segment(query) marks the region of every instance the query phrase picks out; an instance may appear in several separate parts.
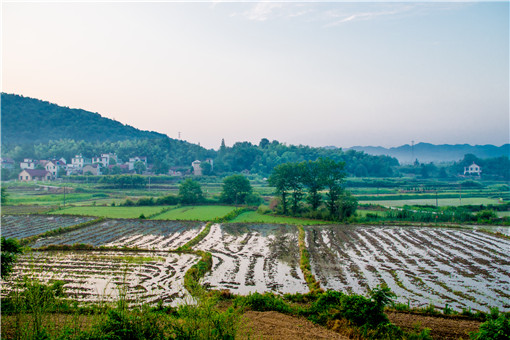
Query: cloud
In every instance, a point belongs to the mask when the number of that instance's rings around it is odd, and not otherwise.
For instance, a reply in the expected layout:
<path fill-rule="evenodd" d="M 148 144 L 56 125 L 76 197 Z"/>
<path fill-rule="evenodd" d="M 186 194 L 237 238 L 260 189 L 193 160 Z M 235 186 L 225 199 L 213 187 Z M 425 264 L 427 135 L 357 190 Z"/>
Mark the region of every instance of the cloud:
<path fill-rule="evenodd" d="M 240 14 L 251 20 L 256 21 L 265 21 L 274 15 L 274 11 L 283 7 L 283 3 L 278 3 L 260 2 L 251 7 L 249 10 Z"/>

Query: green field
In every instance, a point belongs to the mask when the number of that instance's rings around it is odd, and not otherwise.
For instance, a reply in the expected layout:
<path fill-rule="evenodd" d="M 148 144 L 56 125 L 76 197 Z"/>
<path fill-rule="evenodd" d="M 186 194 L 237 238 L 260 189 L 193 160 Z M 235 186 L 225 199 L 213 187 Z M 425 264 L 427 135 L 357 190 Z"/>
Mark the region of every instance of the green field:
<path fill-rule="evenodd" d="M 187 206 L 171 210 L 155 217 L 155 219 L 162 220 L 194 220 L 207 221 L 212 220 L 219 217 L 223 217 L 235 209 L 235 207 L 229 206 Z"/>
<path fill-rule="evenodd" d="M 408 200 L 385 200 L 363 201 L 359 201 L 360 204 L 371 204 L 384 206 L 389 207 L 401 207 L 405 205 L 436 205 L 436 199 L 410 199 Z M 497 199 L 477 197 L 475 198 L 464 198 L 460 201 L 458 198 L 438 199 L 438 206 L 451 206 L 472 205 L 476 205 L 499 204 Z"/>
<path fill-rule="evenodd" d="M 260 214 L 255 211 L 251 211 L 240 214 L 238 217 L 228 222 L 230 223 L 245 223 L 249 222 L 258 223 L 281 223 L 297 225 L 310 225 L 327 224 L 331 224 L 331 222 L 316 220 L 303 219 L 291 217 L 280 216 L 276 216 L 264 214 Z"/>
<path fill-rule="evenodd" d="M 499 211 L 495 213 L 499 216 L 497 217 L 510 217 L 510 211 Z"/>
<path fill-rule="evenodd" d="M 54 211 L 50 214 L 55 214 L 60 215 L 64 214 L 73 215 L 94 216 L 98 216 L 112 218 L 138 218 L 142 214 L 148 216 L 159 212 L 170 207 L 166 206 L 152 206 L 130 207 L 114 207 L 92 206 L 87 206 L 85 207 L 72 207 Z"/>

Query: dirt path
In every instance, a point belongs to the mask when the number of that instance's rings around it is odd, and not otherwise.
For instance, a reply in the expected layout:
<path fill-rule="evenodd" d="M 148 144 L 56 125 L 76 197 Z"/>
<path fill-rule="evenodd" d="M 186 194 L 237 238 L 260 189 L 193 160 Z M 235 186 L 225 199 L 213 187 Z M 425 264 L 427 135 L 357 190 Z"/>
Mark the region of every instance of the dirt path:
<path fill-rule="evenodd" d="M 387 314 L 391 322 L 400 327 L 406 331 L 413 330 L 418 324 L 420 329 L 427 328 L 431 329 L 430 335 L 435 339 L 469 339 L 469 333 L 478 330 L 481 323 L 478 321 L 464 319 L 456 317 L 437 317 L 418 315 L 407 313 L 401 313 L 389 312 Z"/>
<path fill-rule="evenodd" d="M 243 314 L 246 321 L 242 328 L 242 334 L 241 339 L 285 340 L 304 339 L 335 339 L 344 340 L 348 339 L 335 332 L 320 326 L 315 325 L 311 322 L 303 318 L 295 317 L 276 312 L 260 312 L 250 311 Z"/>

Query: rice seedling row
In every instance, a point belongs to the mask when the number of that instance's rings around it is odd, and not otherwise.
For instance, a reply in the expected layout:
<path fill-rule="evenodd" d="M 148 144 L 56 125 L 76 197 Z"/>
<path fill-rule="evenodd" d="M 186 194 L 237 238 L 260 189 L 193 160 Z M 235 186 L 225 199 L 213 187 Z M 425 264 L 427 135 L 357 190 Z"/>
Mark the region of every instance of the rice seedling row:
<path fill-rule="evenodd" d="M 203 223 L 199 222 L 138 220 L 109 220 L 84 228 L 59 235 L 40 239 L 30 246 L 37 248 L 53 244 L 60 245 L 64 244 L 69 245 L 80 243 L 89 244 L 95 246 L 118 246 L 137 247 L 141 249 L 162 250 L 169 250 L 174 249 L 186 243 L 198 234 L 203 227 Z"/>
<path fill-rule="evenodd" d="M 479 233 L 473 230 L 463 229 L 396 227 L 365 227 L 331 226 L 326 228 L 322 227 L 311 227 L 307 229 L 307 245 L 311 255 L 312 270 L 324 288 L 362 294 L 379 284 L 386 284 L 398 295 L 398 301 L 405 303 L 409 301 L 413 306 L 425 306 L 431 303 L 440 308 L 448 305 L 459 310 L 470 307 L 475 310 L 487 310 L 489 306 L 496 306 L 503 310 L 510 309 L 509 293 L 510 289 L 510 262 L 507 255 L 510 248 L 510 241 Z"/>
<path fill-rule="evenodd" d="M 308 288 L 299 267 L 299 251 L 297 239 L 297 230 L 294 226 L 227 224 L 222 225 L 216 224 L 211 227 L 209 235 L 194 248 L 210 252 L 213 257 L 213 269 L 204 277 L 204 283 L 214 289 L 229 289 L 235 293 L 246 294 L 253 292 L 264 292 L 271 291 L 283 293 L 307 292 Z"/>
<path fill-rule="evenodd" d="M 44 232 L 60 228 L 65 228 L 95 219 L 93 217 L 71 216 L 57 216 L 35 215 L 3 215 L 1 218 L 1 226 L 2 236 L 9 238 L 17 238 L 19 239 L 44 233 Z"/>
<path fill-rule="evenodd" d="M 183 278 L 185 271 L 196 262 L 197 256 L 190 254 L 180 254 L 163 252 L 139 253 L 127 256 L 122 252 L 48 251 L 50 252 L 35 252 L 21 256 L 9 280 L 11 284 L 2 285 L 2 295 L 7 294 L 8 290 L 18 278 L 24 275 L 46 282 L 53 280 L 61 280 L 65 282 L 64 286 L 67 296 L 79 302 L 111 302 L 116 300 L 123 291 L 126 295 L 127 301 L 137 304 L 146 303 L 152 304 L 160 301 L 165 304 L 174 304 L 189 295 L 183 286 Z"/>

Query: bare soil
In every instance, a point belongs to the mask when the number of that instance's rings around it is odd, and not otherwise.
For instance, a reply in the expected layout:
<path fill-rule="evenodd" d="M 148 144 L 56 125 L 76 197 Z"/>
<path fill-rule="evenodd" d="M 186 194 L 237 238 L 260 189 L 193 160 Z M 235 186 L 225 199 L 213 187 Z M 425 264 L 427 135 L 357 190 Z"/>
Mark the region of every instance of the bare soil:
<path fill-rule="evenodd" d="M 302 339 L 335 339 L 346 340 L 347 338 L 333 331 L 317 325 L 303 318 L 295 317 L 272 311 L 268 312 L 262 312 L 248 311 L 243 315 L 246 321 L 241 330 L 241 339 L 287 340 Z"/>
<path fill-rule="evenodd" d="M 469 333 L 472 332 L 478 331 L 481 322 L 474 320 L 465 319 L 461 317 L 429 316 L 420 315 L 409 313 L 388 312 L 387 314 L 391 322 L 400 327 L 405 331 L 410 331 L 417 328 L 421 330 L 422 329 L 427 328 L 431 329 L 430 335 L 435 339 L 452 339 L 456 340 L 461 339 L 469 339 Z"/>

